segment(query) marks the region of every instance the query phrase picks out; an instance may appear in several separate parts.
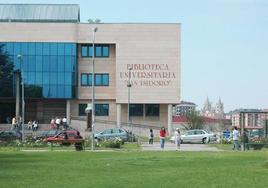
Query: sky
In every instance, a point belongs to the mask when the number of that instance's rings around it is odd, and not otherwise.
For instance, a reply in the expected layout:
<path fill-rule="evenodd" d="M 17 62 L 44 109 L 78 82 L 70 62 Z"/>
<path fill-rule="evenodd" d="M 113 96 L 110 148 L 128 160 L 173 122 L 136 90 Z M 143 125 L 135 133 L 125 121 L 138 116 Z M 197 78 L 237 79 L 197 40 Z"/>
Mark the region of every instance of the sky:
<path fill-rule="evenodd" d="M 268 0 L 159 0 L 79 0 L 48 0 L 44 1 L 32 0 L 26 0 L 22 1 L 10 0 L 6 1 L 0 0 L 0 3 L 71 3 L 80 5 L 80 16 L 81 22 L 87 22 L 88 19 L 99 19 L 105 23 L 181 23 L 181 100 L 194 102 L 198 105 L 198 109 L 202 108 L 207 97 L 214 104 L 221 98 L 226 112 L 239 108 L 268 108 L 268 86 L 267 82 L 268 68 Z"/>

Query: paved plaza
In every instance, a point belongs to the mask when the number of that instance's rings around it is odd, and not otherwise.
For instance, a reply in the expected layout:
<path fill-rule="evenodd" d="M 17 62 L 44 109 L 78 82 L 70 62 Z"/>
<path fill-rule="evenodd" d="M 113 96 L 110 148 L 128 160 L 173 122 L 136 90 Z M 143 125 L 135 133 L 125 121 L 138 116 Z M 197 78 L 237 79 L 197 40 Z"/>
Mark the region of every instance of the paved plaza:
<path fill-rule="evenodd" d="M 180 151 L 223 151 L 215 147 L 204 144 L 181 144 Z M 142 143 L 141 148 L 142 151 L 161 151 L 160 144 L 159 142 L 156 142 L 152 145 L 147 144 L 149 143 Z M 168 142 L 167 143 L 166 141 L 164 150 L 167 151 L 175 151 L 176 149 L 176 148 L 175 144 Z"/>

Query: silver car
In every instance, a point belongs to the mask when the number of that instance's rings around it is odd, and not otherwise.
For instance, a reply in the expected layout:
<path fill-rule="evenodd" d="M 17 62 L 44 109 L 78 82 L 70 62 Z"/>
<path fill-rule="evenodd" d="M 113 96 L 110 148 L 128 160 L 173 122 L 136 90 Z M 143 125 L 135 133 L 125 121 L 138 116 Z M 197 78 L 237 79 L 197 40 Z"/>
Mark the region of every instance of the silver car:
<path fill-rule="evenodd" d="M 181 135 L 181 143 L 209 143 L 211 141 L 216 141 L 217 137 L 216 138 L 216 134 L 206 132 L 205 130 L 195 129 L 197 130 L 190 130 L 185 133 L 186 134 Z M 174 137 L 171 137 L 171 142 L 174 142 Z"/>

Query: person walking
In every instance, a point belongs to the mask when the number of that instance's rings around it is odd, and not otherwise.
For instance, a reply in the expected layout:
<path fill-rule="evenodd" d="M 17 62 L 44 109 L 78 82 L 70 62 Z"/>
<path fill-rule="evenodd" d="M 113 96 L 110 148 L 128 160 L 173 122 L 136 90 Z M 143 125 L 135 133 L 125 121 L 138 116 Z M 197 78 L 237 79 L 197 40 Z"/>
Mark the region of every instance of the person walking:
<path fill-rule="evenodd" d="M 58 117 L 57 116 L 55 121 L 56 125 L 56 129 L 59 130 L 60 128 L 61 119 Z"/>
<path fill-rule="evenodd" d="M 237 128 L 235 125 L 233 132 L 233 142 L 234 146 L 233 144 L 233 150 L 239 150 L 239 145 L 238 141 L 239 137 L 239 133 Z"/>
<path fill-rule="evenodd" d="M 249 139 L 248 135 L 247 130 L 244 130 L 244 132 L 242 136 L 243 143 L 244 149 L 245 150 L 249 150 Z"/>
<path fill-rule="evenodd" d="M 150 129 L 149 138 L 149 144 L 153 144 L 153 140 L 154 136 L 153 131 L 154 130 Z"/>
<path fill-rule="evenodd" d="M 166 135 L 166 131 L 164 127 L 162 127 L 160 131 L 160 145 L 161 149 L 164 149 Z"/>
<path fill-rule="evenodd" d="M 176 128 L 175 132 L 174 133 L 174 141 L 176 146 L 176 150 L 179 150 L 180 149 L 181 137 L 179 128 Z"/>

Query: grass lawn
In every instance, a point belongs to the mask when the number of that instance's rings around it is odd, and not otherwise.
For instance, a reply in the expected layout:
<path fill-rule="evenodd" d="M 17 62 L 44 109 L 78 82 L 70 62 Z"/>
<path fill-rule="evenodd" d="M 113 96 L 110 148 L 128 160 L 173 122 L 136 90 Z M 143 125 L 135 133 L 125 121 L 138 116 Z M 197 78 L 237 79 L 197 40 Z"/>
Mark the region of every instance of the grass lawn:
<path fill-rule="evenodd" d="M 232 188 L 249 187 L 257 187 L 255 188 L 267 187 L 268 183 L 268 156 L 267 151 L 247 152 L 153 152 L 126 151 L 98 152 L 84 152 L 66 151 L 38 152 L 29 152 L 0 150 L 0 188 L 16 187 L 21 188 L 37 188 L 41 187 L 58 188 L 83 188 L 92 187 L 96 188 L 100 187 L 107 188 L 129 188 L 133 187 L 137 188 L 178 187 L 187 187 L 191 188 L 196 187 L 203 187 L 207 188 L 218 187 Z"/>

